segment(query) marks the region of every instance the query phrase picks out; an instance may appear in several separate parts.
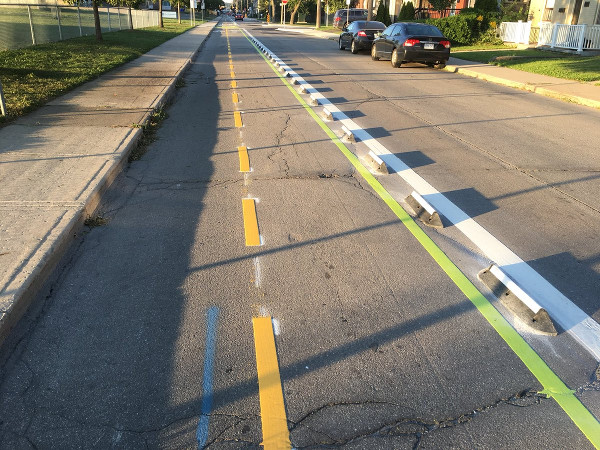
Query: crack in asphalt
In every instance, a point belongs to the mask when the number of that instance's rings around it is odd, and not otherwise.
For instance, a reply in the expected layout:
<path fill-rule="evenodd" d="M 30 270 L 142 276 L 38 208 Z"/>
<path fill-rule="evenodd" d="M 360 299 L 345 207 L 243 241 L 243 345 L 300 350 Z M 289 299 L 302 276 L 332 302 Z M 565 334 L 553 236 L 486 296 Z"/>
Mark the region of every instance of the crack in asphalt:
<path fill-rule="evenodd" d="M 600 363 L 596 368 L 590 381 L 590 382 L 576 389 L 576 394 L 582 394 L 587 391 L 600 391 Z"/>
<path fill-rule="evenodd" d="M 415 417 L 406 417 L 396 418 L 363 432 L 341 439 L 332 437 L 320 430 L 314 430 L 303 423 L 303 422 L 322 411 L 340 406 L 353 406 L 378 405 L 398 407 L 402 407 L 402 405 L 390 402 L 367 401 L 357 402 L 336 402 L 323 405 L 307 413 L 296 421 L 288 420 L 292 424 L 290 432 L 301 426 L 325 436 L 330 440 L 317 442 L 302 446 L 295 446 L 296 449 L 305 449 L 319 447 L 340 447 L 369 437 L 386 436 L 414 436 L 415 441 L 412 449 L 418 449 L 426 436 L 434 431 L 454 427 L 469 422 L 478 415 L 503 405 L 525 408 L 541 404 L 546 398 L 534 390 L 528 389 L 498 400 L 492 403 L 462 414 L 456 417 L 439 420 L 428 421 Z M 406 430 L 406 426 L 414 426 L 418 429 Z"/>
<path fill-rule="evenodd" d="M 272 163 L 276 163 L 274 156 L 278 155 L 283 163 L 283 167 L 278 163 L 277 163 L 284 171 L 286 177 L 288 177 L 290 168 L 288 163 L 286 159 L 282 156 L 284 153 L 280 146 L 286 132 L 289 129 L 291 120 L 291 115 L 286 113 L 286 118 L 285 123 L 281 131 L 278 132 L 275 137 L 276 143 L 275 148 L 267 157 Z M 293 141 L 290 145 L 294 146 Z"/>

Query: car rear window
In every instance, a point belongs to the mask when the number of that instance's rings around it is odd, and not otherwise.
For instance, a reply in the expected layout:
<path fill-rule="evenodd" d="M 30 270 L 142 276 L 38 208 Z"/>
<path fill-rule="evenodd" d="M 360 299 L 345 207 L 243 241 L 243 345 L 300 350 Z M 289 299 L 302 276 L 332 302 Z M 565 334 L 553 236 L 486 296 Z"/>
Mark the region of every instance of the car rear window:
<path fill-rule="evenodd" d="M 436 27 L 432 25 L 418 24 L 405 24 L 406 33 L 409 35 L 417 35 L 438 36 L 443 36 L 440 30 Z"/>
<path fill-rule="evenodd" d="M 378 29 L 382 30 L 386 28 L 385 24 L 375 21 L 358 21 L 357 23 L 360 29 Z"/>

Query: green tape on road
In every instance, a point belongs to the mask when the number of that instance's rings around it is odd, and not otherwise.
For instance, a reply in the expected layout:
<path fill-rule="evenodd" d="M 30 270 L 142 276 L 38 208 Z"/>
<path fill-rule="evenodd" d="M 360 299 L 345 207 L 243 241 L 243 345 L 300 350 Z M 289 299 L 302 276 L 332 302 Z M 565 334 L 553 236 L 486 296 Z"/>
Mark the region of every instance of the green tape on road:
<path fill-rule="evenodd" d="M 306 110 L 347 158 L 355 168 L 400 220 L 462 292 L 468 298 L 536 378 L 544 388 L 540 393 L 553 398 L 596 448 L 600 448 L 600 424 L 594 416 L 545 362 L 475 286 L 421 228 L 416 223 L 412 218 L 365 167 L 361 164 L 359 160 L 329 128 L 304 100 L 287 80 L 244 33 L 244 35 Z"/>

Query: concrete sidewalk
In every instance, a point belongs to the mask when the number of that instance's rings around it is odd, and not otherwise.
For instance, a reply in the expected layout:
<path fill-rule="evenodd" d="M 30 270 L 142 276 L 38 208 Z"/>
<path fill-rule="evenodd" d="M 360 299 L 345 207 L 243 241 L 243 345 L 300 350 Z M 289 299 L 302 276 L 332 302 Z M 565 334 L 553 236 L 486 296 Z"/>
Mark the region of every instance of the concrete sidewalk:
<path fill-rule="evenodd" d="M 595 108 L 600 108 L 600 87 L 590 83 L 584 83 L 572 80 L 568 80 L 551 77 L 498 66 L 468 61 L 451 57 L 448 64 L 444 70 L 507 86 L 525 90 L 539 94 Z"/>
<path fill-rule="evenodd" d="M 206 38 L 218 22 L 212 21 L 197 27 L 163 44 L 137 59 L 100 77 L 53 101 L 28 116 L 0 129 L 0 344 L 4 340 L 31 302 L 71 243 L 86 218 L 94 212 L 104 191 L 122 169 L 142 133 L 140 125 L 145 123 L 153 112 L 167 102 L 174 92 L 176 82 L 194 58 Z"/>

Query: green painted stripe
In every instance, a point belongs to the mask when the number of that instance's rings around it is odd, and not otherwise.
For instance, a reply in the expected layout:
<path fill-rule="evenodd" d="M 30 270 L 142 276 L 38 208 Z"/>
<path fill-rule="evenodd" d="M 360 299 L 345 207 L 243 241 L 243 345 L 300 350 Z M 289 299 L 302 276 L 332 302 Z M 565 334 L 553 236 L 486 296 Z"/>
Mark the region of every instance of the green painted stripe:
<path fill-rule="evenodd" d="M 363 165 L 359 160 L 331 130 L 304 100 L 287 80 L 244 33 L 244 35 L 301 104 L 362 176 L 439 265 L 455 284 L 473 304 L 537 379 L 544 388 L 540 393 L 554 399 L 594 446 L 600 449 L 600 423 L 556 374 L 476 287 L 416 223 L 412 218 Z"/>

